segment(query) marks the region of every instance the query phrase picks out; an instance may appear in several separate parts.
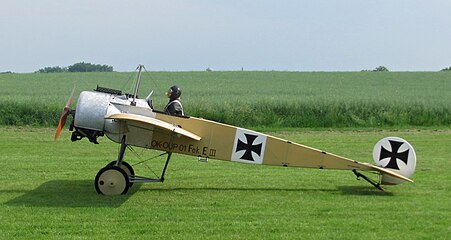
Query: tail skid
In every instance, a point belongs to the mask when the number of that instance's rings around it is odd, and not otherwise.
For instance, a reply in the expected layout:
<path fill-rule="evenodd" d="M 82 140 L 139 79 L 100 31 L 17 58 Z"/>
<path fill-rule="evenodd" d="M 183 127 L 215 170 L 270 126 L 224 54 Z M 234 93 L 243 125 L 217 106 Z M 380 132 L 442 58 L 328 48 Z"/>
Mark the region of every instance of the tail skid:
<path fill-rule="evenodd" d="M 378 189 L 384 192 L 386 191 L 385 189 L 381 187 L 381 183 L 380 180 L 377 182 L 362 174 L 356 170 L 355 169 L 351 171 L 357 176 L 357 180 L 360 180 L 360 176 L 362 178 Z"/>

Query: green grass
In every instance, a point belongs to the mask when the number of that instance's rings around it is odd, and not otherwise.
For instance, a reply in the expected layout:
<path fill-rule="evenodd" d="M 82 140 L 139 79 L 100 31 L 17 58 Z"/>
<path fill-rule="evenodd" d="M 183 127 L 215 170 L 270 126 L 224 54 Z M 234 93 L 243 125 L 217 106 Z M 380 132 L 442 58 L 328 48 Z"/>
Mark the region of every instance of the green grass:
<path fill-rule="evenodd" d="M 54 129 L 2 127 L 0 131 L 0 159 L 3 169 L 0 179 L 0 239 L 111 239 L 115 238 L 200 239 L 447 239 L 451 232 L 450 177 L 451 133 L 449 129 L 437 130 L 367 131 L 335 131 L 271 132 L 271 134 L 357 160 L 371 162 L 372 145 L 383 137 L 393 135 L 405 138 L 415 147 L 418 158 L 417 168 L 413 178 L 416 182 L 386 187 L 390 192 L 386 193 L 376 190 L 363 181 L 357 181 L 350 171 L 341 171 L 288 168 L 249 165 L 211 160 L 207 163 L 197 162 L 196 158 L 176 155 L 170 163 L 166 183 L 136 185 L 128 195 L 111 197 L 97 195 L 94 190 L 93 179 L 98 170 L 116 157 L 118 146 L 105 138 L 100 139 L 100 146 L 84 141 L 70 143 L 68 131 L 64 131 L 57 143 L 53 142 Z M 151 170 L 157 172 L 161 170 L 164 158 L 134 167 L 137 173 L 151 175 Z M 140 160 L 128 151 L 125 158 L 132 164 Z M 154 151 L 143 151 L 144 159 L 156 155 Z"/>
<path fill-rule="evenodd" d="M 156 108 L 162 109 L 167 101 L 164 93 L 169 86 L 176 84 L 182 87 L 185 112 L 189 115 L 201 117 L 217 121 L 245 127 L 289 128 L 372 127 L 451 126 L 451 72 L 390 72 L 384 73 L 362 72 L 336 72 L 332 73 L 322 72 L 147 72 L 143 74 L 140 96 L 145 97 L 151 90 L 155 90 L 154 99 Z M 15 125 L 52 126 L 56 124 L 73 86 L 77 87 L 76 96 L 83 90 L 92 90 L 98 85 L 121 89 L 131 92 L 135 73 L 64 73 L 60 74 L 0 74 L 0 125 Z"/>
<path fill-rule="evenodd" d="M 218 161 L 199 163 L 194 157 L 174 155 L 164 184 L 135 185 L 127 196 L 101 197 L 94 192 L 93 180 L 98 170 L 116 157 L 119 146 L 103 138 L 97 146 L 85 141 L 70 143 L 68 131 L 64 131 L 58 142 L 53 142 L 54 129 L 22 127 L 0 127 L 0 161 L 4 169 L 0 177 L 0 239 L 90 239 L 94 238 L 249 239 L 445 239 L 451 234 L 449 159 L 451 152 L 451 74 L 446 72 L 428 73 L 314 73 L 280 72 L 153 72 L 144 74 L 140 95 L 145 97 L 151 89 L 155 90 L 154 101 L 157 108 L 162 109 L 166 102 L 164 93 L 168 86 L 178 83 L 183 89 L 183 102 L 187 114 L 254 129 L 331 128 L 340 127 L 341 131 L 276 131 L 271 134 L 360 161 L 371 162 L 372 146 L 382 137 L 393 135 L 405 138 L 415 146 L 418 157 L 417 170 L 413 177 L 415 183 L 387 187 L 388 193 L 380 192 L 363 181 L 356 181 L 352 172 L 247 165 Z M 73 86 L 77 86 L 76 96 L 83 90 L 93 90 L 97 84 L 130 92 L 134 73 L 66 73 L 62 74 L 0 74 L 0 125 L 37 126 L 54 126 Z M 134 167 L 138 174 L 154 176 L 153 172 L 159 173 L 164 163 L 164 158 Z M 125 159 L 133 164 L 141 160 L 128 151 Z M 147 159 L 159 153 L 136 149 Z M 364 129 L 407 129 L 388 131 Z"/>

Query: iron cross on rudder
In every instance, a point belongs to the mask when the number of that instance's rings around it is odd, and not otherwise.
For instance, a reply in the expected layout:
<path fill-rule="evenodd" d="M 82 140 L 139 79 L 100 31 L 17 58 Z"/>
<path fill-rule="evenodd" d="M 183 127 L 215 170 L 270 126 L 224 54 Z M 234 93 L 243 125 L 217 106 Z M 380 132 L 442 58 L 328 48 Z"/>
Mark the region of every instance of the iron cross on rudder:
<path fill-rule="evenodd" d="M 391 146 L 392 151 L 391 152 L 382 146 L 381 147 L 380 155 L 379 160 L 385 159 L 386 158 L 390 158 L 389 162 L 388 163 L 385 167 L 399 170 L 399 167 L 396 159 L 403 161 L 406 165 L 408 161 L 409 151 L 409 149 L 403 152 L 398 152 L 400 148 L 403 144 L 403 142 L 393 141 L 394 140 L 389 140 L 389 142 Z"/>

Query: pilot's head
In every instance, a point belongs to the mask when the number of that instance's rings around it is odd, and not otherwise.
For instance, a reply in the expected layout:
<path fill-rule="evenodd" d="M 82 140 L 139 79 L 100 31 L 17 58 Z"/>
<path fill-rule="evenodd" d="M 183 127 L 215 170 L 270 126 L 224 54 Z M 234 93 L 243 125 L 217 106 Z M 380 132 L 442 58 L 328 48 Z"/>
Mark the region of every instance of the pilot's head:
<path fill-rule="evenodd" d="M 168 90 L 166 94 L 170 99 L 176 99 L 180 97 L 182 92 L 180 88 L 178 86 L 174 85 L 175 86 L 171 86 Z"/>

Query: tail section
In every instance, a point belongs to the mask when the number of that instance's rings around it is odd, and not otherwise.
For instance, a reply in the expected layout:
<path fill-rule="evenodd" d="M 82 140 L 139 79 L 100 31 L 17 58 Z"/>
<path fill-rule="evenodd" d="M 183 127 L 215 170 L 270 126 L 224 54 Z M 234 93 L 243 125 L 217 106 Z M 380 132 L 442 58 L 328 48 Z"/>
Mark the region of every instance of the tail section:
<path fill-rule="evenodd" d="M 381 167 L 401 175 L 409 179 L 413 174 L 416 166 L 416 154 L 411 144 L 405 140 L 401 138 L 397 137 L 386 137 L 375 144 L 373 151 L 373 158 L 377 166 Z M 382 175 L 381 184 L 390 185 L 394 185 L 399 184 L 405 182 L 404 180 L 389 175 L 382 172 L 381 175 Z"/>

